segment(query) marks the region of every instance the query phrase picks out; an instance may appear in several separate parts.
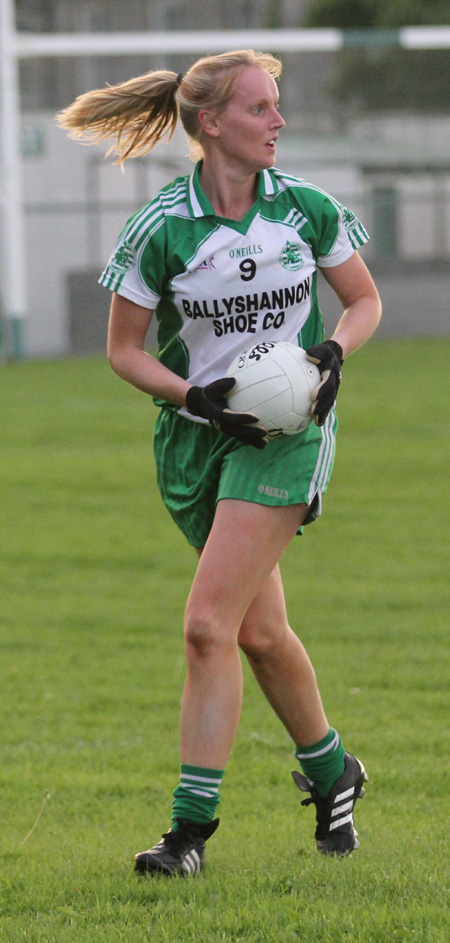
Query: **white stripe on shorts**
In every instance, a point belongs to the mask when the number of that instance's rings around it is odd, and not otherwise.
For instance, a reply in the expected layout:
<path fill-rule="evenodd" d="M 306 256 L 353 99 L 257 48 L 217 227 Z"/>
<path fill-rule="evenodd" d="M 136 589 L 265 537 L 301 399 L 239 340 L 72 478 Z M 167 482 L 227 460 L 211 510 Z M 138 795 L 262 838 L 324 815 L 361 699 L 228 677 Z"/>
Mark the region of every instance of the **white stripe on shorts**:
<path fill-rule="evenodd" d="M 315 469 L 311 481 L 308 498 L 308 502 L 310 505 L 317 493 L 321 494 L 328 480 L 334 458 L 336 431 L 336 418 L 334 408 L 328 415 L 322 428 L 322 440 Z"/>

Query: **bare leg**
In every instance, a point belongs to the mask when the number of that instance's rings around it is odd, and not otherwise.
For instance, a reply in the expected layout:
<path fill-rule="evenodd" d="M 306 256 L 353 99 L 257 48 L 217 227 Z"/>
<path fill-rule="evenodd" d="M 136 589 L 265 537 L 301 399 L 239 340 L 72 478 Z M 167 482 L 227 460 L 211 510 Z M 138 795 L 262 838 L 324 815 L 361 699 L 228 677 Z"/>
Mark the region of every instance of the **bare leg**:
<path fill-rule="evenodd" d="M 238 639 L 259 684 L 269 702 L 296 744 L 306 746 L 317 742 L 328 734 L 329 726 L 322 704 L 313 668 L 303 645 L 288 625 L 284 595 L 280 572 L 277 565 L 250 606 L 244 619 Z"/>
<path fill-rule="evenodd" d="M 183 763 L 219 769 L 225 768 L 234 738 L 240 714 L 242 697 L 242 677 L 238 643 L 238 636 L 246 613 L 271 574 L 305 516 L 306 506 L 270 507 L 229 499 L 219 502 L 213 527 L 201 557 L 186 608 L 185 623 L 185 637 L 187 661 L 187 675 L 181 710 L 181 754 Z M 287 666 L 287 652 L 280 662 L 280 671 Z M 283 678 L 279 679 L 279 689 L 283 687 Z"/>

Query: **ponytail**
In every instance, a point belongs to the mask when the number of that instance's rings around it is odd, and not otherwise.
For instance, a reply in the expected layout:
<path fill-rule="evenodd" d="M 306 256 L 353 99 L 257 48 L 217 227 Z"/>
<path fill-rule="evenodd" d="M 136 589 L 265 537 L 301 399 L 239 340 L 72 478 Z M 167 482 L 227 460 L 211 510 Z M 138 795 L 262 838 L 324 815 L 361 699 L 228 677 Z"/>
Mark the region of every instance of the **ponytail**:
<path fill-rule="evenodd" d="M 81 95 L 69 106 L 58 114 L 56 119 L 59 126 L 69 131 L 69 136 L 86 144 L 96 144 L 108 138 L 114 138 L 115 142 L 107 153 L 117 156 L 115 163 L 123 164 L 125 158 L 141 156 L 149 151 L 167 134 L 170 139 L 174 133 L 178 118 L 176 96 L 182 77 L 173 72 L 161 70 L 151 72 L 118 85 L 95 90 Z"/>

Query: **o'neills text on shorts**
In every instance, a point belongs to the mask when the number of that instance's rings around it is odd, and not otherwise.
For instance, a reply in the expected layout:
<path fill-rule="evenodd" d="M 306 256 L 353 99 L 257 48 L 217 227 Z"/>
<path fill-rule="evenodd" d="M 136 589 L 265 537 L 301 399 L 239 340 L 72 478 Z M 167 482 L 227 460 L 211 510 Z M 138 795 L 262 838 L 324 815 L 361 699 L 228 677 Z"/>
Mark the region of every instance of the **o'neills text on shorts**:
<path fill-rule="evenodd" d="M 289 491 L 275 487 L 267 485 L 260 484 L 258 487 L 258 493 L 272 496 L 277 497 L 283 499 L 289 499 Z"/>

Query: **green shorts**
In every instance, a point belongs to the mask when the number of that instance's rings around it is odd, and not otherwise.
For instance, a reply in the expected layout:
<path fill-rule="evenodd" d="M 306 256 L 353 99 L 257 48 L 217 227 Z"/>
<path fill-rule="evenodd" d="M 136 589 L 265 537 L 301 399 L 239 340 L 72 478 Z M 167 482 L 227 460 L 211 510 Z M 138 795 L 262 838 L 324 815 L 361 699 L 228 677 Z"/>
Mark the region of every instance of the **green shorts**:
<path fill-rule="evenodd" d="M 208 424 L 192 421 L 167 408 L 162 408 L 156 423 L 154 446 L 158 485 L 164 502 L 177 525 L 193 547 L 203 547 L 212 525 L 217 502 L 227 497 L 272 506 L 281 506 L 305 503 L 311 508 L 306 524 L 320 516 L 322 495 L 326 490 L 333 466 L 337 421 L 333 410 L 321 429 L 312 423 L 303 433 L 271 440 L 265 450 L 259 450 L 218 432 Z"/>

